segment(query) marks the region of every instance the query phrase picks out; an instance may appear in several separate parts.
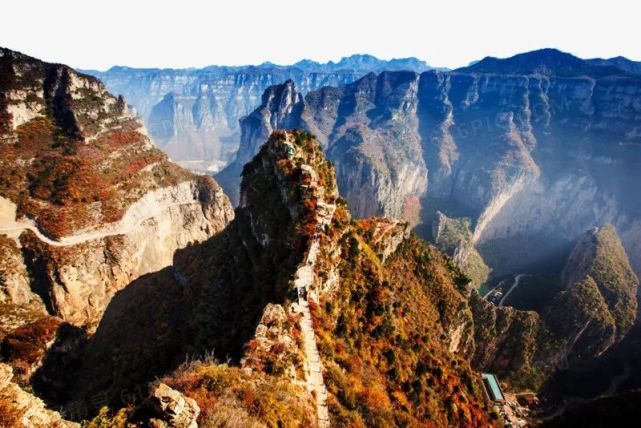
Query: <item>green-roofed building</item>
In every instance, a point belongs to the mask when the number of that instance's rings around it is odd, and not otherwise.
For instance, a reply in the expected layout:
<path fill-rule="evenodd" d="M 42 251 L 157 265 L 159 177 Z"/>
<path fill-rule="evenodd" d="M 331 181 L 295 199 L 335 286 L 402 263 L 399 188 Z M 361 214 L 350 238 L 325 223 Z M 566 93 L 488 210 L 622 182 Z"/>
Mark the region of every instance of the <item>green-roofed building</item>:
<path fill-rule="evenodd" d="M 497 402 L 505 402 L 505 398 L 497 378 L 494 374 L 486 373 L 482 373 L 483 384 L 487 394 L 490 400 Z"/>

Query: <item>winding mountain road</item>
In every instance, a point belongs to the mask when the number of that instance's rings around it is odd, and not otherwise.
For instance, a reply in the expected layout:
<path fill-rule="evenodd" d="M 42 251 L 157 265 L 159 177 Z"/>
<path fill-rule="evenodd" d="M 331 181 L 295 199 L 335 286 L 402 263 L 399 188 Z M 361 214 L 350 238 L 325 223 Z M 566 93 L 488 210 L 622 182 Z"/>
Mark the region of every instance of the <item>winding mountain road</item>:
<path fill-rule="evenodd" d="M 508 291 L 504 294 L 499 302 L 498 307 L 502 307 L 504 304 L 507 298 L 512 292 L 517 287 L 518 287 L 521 281 L 521 279 L 526 275 L 524 274 L 520 274 L 516 276 L 512 286 L 511 287 Z"/>
<path fill-rule="evenodd" d="M 71 246 L 94 240 L 100 239 L 111 236 L 122 235 L 128 234 L 145 222 L 157 216 L 162 212 L 176 206 L 199 204 L 201 202 L 193 200 L 186 202 L 184 201 L 171 203 L 163 206 L 159 205 L 147 215 L 138 219 L 130 219 L 125 215 L 120 221 L 110 224 L 113 226 L 103 229 L 64 237 L 59 240 L 53 240 L 42 233 L 32 220 L 15 220 L 15 204 L 4 198 L 0 197 L 0 210 L 3 212 L 0 216 L 0 233 L 8 234 L 16 239 L 23 231 L 28 230 L 32 231 L 40 240 L 52 246 L 60 247 Z"/>

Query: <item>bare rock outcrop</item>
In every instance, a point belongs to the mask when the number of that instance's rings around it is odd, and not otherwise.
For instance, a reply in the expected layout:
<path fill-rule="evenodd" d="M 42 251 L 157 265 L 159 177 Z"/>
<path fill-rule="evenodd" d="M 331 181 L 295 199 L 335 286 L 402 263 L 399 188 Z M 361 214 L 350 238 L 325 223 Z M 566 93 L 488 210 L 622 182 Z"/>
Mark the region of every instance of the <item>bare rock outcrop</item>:
<path fill-rule="evenodd" d="M 38 296 L 33 293 L 30 287 L 30 281 L 26 266 L 24 262 L 23 257 L 17 242 L 4 235 L 0 235 L 0 303 L 11 303 L 20 306 L 32 306 L 44 308 L 42 302 Z M 0 198 L 0 204 L 2 204 L 2 198 Z"/>
<path fill-rule="evenodd" d="M 186 397 L 179 392 L 162 383 L 154 387 L 150 395 L 141 405 L 136 411 L 137 415 L 133 418 L 134 420 L 141 419 L 145 420 L 149 426 L 156 428 L 198 428 L 197 418 L 200 413 L 200 409 L 195 401 L 191 398 Z"/>
<path fill-rule="evenodd" d="M 60 414 L 54 411 L 47 409 L 43 401 L 25 391 L 12 381 L 13 371 L 11 367 L 4 363 L 0 363 L 0 410 L 0 425 L 5 427 L 20 428 L 79 428 L 80 424 L 64 420 Z"/>

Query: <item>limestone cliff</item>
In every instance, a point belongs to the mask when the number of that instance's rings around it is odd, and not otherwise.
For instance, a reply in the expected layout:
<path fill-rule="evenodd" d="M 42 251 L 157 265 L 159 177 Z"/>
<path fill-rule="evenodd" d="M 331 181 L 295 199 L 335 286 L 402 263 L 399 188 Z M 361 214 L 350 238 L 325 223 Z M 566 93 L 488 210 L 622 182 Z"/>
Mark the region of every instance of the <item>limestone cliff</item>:
<path fill-rule="evenodd" d="M 102 80 L 111 92 L 123 94 L 135 107 L 144 120 L 154 140 L 173 159 L 193 170 L 215 172 L 234 159 L 239 143 L 239 119 L 250 113 L 261 104 L 261 94 L 269 87 L 291 79 L 303 94 L 325 86 L 335 86 L 352 82 L 370 72 L 388 70 L 412 70 L 420 72 L 430 68 L 427 64 L 414 58 L 380 60 L 369 55 L 354 55 L 337 62 L 319 63 L 305 59 L 293 65 L 283 66 L 267 63 L 256 66 L 211 66 L 199 69 L 143 69 L 124 67 L 113 67 L 106 71 L 86 71 Z"/>
<path fill-rule="evenodd" d="M 418 199 L 424 192 L 427 186 L 427 169 L 422 158 L 415 117 L 417 109 L 416 94 L 418 90 L 418 74 L 406 72 L 393 73 L 370 74 L 357 82 L 340 88 L 327 87 L 311 93 L 296 106 L 290 107 L 291 113 L 284 117 L 273 111 L 270 116 L 280 117 L 281 126 L 305 128 L 316 135 L 334 164 L 337 172 L 339 190 L 350 202 L 350 208 L 357 217 L 380 215 L 392 217 L 403 217 L 414 222 L 418 220 Z M 256 148 L 257 137 L 269 129 L 268 125 L 252 120 L 252 115 L 242 120 L 241 153 L 249 153 Z M 220 174 L 227 178 L 224 183 L 228 193 L 232 194 L 240 181 L 237 175 L 232 182 L 228 177 L 233 171 L 234 163 Z M 263 112 L 271 106 L 263 105 L 256 112 Z M 280 92 L 280 88 L 270 88 L 274 92 Z"/>
<path fill-rule="evenodd" d="M 128 108 L 122 98 L 113 97 L 97 79 L 78 73 L 64 65 L 48 64 L 13 51 L 0 49 L 0 60 L 0 230 L 2 234 L 2 250 L 7 256 L 2 263 L 0 296 L 5 301 L 21 305 L 35 302 L 45 306 L 48 311 L 78 325 L 95 326 L 113 295 L 140 276 L 171 264 L 176 250 L 194 242 L 205 240 L 224 228 L 233 217 L 232 209 L 221 188 L 209 177 L 198 177 L 175 166 L 152 144 L 140 122 Z"/>

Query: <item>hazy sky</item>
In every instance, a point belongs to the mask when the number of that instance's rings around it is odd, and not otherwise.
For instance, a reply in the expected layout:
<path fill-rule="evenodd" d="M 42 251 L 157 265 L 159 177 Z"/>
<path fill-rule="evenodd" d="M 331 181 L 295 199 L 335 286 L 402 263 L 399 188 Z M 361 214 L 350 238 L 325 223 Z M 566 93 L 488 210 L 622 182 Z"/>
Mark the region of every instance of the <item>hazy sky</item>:
<path fill-rule="evenodd" d="M 168 67 L 190 67 L 214 64 L 236 65 L 261 63 L 267 60 L 287 65 L 303 58 L 325 61 L 356 53 L 370 53 L 381 58 L 416 56 L 435 66 L 458 67 L 488 55 L 501 57 L 544 47 L 555 47 L 582 57 L 607 57 L 622 55 L 641 61 L 641 30 L 637 3 L 631 0 L 581 1 L 545 0 L 523 1 L 481 0 L 443 0 L 436 2 L 421 0 L 250 0 L 199 1 L 193 0 L 162 1 L 130 0 L 93 1 L 89 0 L 9 0 L 3 3 L 0 24 L 0 45 L 50 61 L 65 63 L 76 67 L 105 69 L 113 65 Z"/>

